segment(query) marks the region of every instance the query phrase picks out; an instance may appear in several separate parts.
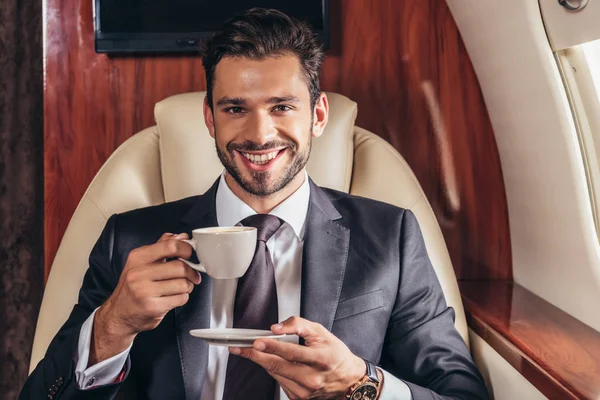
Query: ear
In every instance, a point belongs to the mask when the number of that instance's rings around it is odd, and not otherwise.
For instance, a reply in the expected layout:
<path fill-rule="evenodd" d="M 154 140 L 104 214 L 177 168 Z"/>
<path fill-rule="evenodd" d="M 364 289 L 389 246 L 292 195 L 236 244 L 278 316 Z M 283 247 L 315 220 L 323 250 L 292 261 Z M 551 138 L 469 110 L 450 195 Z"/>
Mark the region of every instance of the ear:
<path fill-rule="evenodd" d="M 313 119 L 313 126 L 312 133 L 313 137 L 317 137 L 321 136 L 323 132 L 328 121 L 329 112 L 329 108 L 327 96 L 322 92 L 318 100 L 315 105 Z"/>
<path fill-rule="evenodd" d="M 214 116 L 213 112 L 208 103 L 208 99 L 206 96 L 204 99 L 203 107 L 203 111 L 205 123 L 209 131 L 211 138 L 215 138 L 214 120 Z"/>

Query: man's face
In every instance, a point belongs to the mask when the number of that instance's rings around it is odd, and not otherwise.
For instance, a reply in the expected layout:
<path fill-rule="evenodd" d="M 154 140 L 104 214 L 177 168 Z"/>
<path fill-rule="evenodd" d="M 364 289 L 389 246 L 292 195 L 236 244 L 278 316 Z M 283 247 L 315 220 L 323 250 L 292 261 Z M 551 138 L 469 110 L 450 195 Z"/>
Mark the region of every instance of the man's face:
<path fill-rule="evenodd" d="M 257 61 L 246 58 L 223 58 L 216 67 L 213 89 L 213 113 L 205 103 L 204 112 L 208 128 L 215 141 L 218 155 L 226 170 L 245 191 L 256 196 L 268 196 L 286 187 L 303 169 L 308 161 L 313 136 L 319 136 L 322 130 L 319 124 L 315 129 L 313 110 L 310 105 L 309 89 L 296 56 L 286 55 Z"/>

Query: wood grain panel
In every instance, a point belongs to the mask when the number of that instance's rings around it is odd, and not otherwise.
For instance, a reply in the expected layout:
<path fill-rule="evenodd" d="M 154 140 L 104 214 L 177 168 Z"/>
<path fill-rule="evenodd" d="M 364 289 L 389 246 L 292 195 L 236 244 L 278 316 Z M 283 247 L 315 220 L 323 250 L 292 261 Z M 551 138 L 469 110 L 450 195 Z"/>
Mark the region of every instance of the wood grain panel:
<path fill-rule="evenodd" d="M 353 1 L 333 0 L 331 13 L 339 31 L 333 42 L 334 48 L 325 63 L 322 86 L 325 90 L 339 92 L 357 101 L 359 105 L 357 124 L 385 138 L 405 157 L 413 169 L 433 207 L 445 237 L 458 279 L 512 279 L 512 268 L 506 197 L 495 139 L 476 77 L 456 25 L 444 1 L 397 0 Z"/>
<path fill-rule="evenodd" d="M 469 326 L 496 350 L 516 369 L 545 395 L 553 399 L 600 399 L 600 333 L 591 328 L 522 287 L 511 282 L 492 281 L 482 282 L 460 282 L 460 288 Z"/>
<path fill-rule="evenodd" d="M 205 79 L 200 57 L 110 57 L 94 52 L 92 12 L 92 1 L 60 0 L 47 0 L 46 5 L 45 89 L 44 93 L 45 129 L 45 252 L 46 276 L 71 216 L 87 187 L 100 167 L 118 146 L 137 131 L 154 124 L 153 111 L 155 102 L 174 94 L 205 89 Z"/>
<path fill-rule="evenodd" d="M 331 0 L 332 42 L 322 75 L 323 90 L 339 92 L 359 102 L 358 124 L 375 132 L 390 142 L 407 158 L 423 187 L 441 224 L 458 277 L 462 279 L 511 279 L 512 275 L 507 209 L 499 159 L 490 123 L 475 75 L 457 29 L 444 0 Z M 73 0 L 46 0 L 45 138 L 45 259 L 47 273 L 73 211 L 93 176 L 115 148 L 134 133 L 153 123 L 153 107 L 156 102 L 172 94 L 205 88 L 204 74 L 199 57 L 127 57 L 111 58 L 94 52 L 91 1 L 81 2 Z"/>

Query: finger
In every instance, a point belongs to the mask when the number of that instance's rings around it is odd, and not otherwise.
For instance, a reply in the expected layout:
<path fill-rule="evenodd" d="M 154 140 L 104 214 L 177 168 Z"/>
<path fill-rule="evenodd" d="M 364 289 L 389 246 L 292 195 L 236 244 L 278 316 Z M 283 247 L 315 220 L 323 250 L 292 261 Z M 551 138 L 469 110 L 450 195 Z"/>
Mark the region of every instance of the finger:
<path fill-rule="evenodd" d="M 158 241 L 159 242 L 160 242 L 172 239 L 182 240 L 183 239 L 188 239 L 189 237 L 187 233 L 174 234 L 172 233 L 164 233 Z M 167 262 L 169 258 L 164 258 L 158 261 L 162 262 Z"/>
<path fill-rule="evenodd" d="M 175 239 L 180 240 L 185 239 L 189 239 L 189 235 L 186 233 L 178 233 L 180 234 L 169 233 L 167 232 L 162 235 L 157 242 L 159 242 L 171 239 Z"/>
<path fill-rule="evenodd" d="M 284 382 L 290 390 L 300 398 L 307 398 L 317 392 L 322 390 L 324 385 L 324 379 L 321 371 L 300 363 L 293 363 L 274 355 L 262 353 L 252 348 L 245 348 L 237 349 L 239 353 L 234 348 L 230 348 L 230 352 L 249 359 L 262 367 L 272 376 L 280 382 Z"/>
<path fill-rule="evenodd" d="M 192 247 L 183 241 L 171 238 L 137 249 L 135 255 L 140 263 L 147 263 L 145 264 L 156 262 L 165 258 L 181 258 L 188 259 L 192 253 Z"/>
<path fill-rule="evenodd" d="M 300 363 L 316 367 L 322 368 L 323 366 L 318 353 L 316 354 L 315 350 L 308 347 L 299 345 L 294 343 L 290 343 L 273 339 L 261 339 L 254 342 L 254 349 L 264 353 L 276 355 L 290 362 Z"/>
<path fill-rule="evenodd" d="M 189 299 L 189 293 L 181 293 L 183 294 L 178 294 L 170 296 L 161 297 L 159 300 L 162 308 L 165 313 L 170 311 L 175 308 L 185 305 Z"/>
<path fill-rule="evenodd" d="M 293 381 L 301 383 L 304 377 L 314 374 L 315 370 L 307 365 L 301 364 L 295 364 L 280 357 L 275 355 L 260 352 L 252 348 L 237 348 L 233 347 L 229 349 L 230 353 L 246 358 L 263 367 L 269 374 L 273 375 L 275 374 Z"/>
<path fill-rule="evenodd" d="M 301 385 L 291 380 L 276 374 L 271 375 L 279 384 L 287 396 L 290 400 L 297 399 L 305 399 L 310 398 L 311 393 L 308 389 Z"/>
<path fill-rule="evenodd" d="M 167 232 L 162 235 L 157 242 L 166 241 L 164 240 L 172 239 L 175 235 L 175 234 Z"/>
<path fill-rule="evenodd" d="M 156 282 L 153 282 L 154 288 L 154 292 L 156 297 L 162 297 L 169 296 L 186 293 L 191 293 L 195 285 L 187 279 L 183 278 L 176 279 L 164 280 Z"/>
<path fill-rule="evenodd" d="M 271 328 L 272 332 L 276 334 L 295 334 L 307 340 L 314 339 L 327 339 L 330 337 L 331 333 L 321 325 L 303 318 L 297 316 L 293 316 L 278 324 L 273 325 Z"/>
<path fill-rule="evenodd" d="M 159 242 L 171 239 L 175 237 L 175 234 L 167 232 L 161 236 L 157 242 Z M 166 262 L 166 258 L 163 259 L 158 261 L 162 262 Z"/>
<path fill-rule="evenodd" d="M 160 281 L 180 278 L 184 278 L 195 284 L 199 284 L 201 281 L 201 276 L 199 272 L 193 269 L 180 260 L 174 260 L 163 263 L 155 263 L 148 266 L 144 278 L 153 281 Z"/>

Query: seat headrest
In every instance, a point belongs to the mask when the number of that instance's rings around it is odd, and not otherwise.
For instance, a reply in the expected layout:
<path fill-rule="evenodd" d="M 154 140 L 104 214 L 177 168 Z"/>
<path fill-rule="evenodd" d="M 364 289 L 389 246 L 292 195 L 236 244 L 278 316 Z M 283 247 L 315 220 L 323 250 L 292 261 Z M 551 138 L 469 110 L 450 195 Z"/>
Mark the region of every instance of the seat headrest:
<path fill-rule="evenodd" d="M 172 96 L 156 104 L 155 109 L 155 118 L 158 128 L 160 147 L 161 169 L 165 200 L 170 201 L 204 193 L 212 185 L 223 169 L 216 153 L 214 140 L 210 135 L 204 122 L 203 111 L 203 103 L 206 92 L 191 92 Z M 357 111 L 357 104 L 346 97 L 335 93 L 327 93 L 330 107 L 329 121 L 322 136 L 314 140 L 312 151 L 307 167 L 309 175 L 318 185 L 349 192 L 353 160 L 353 139 L 354 127 Z"/>

